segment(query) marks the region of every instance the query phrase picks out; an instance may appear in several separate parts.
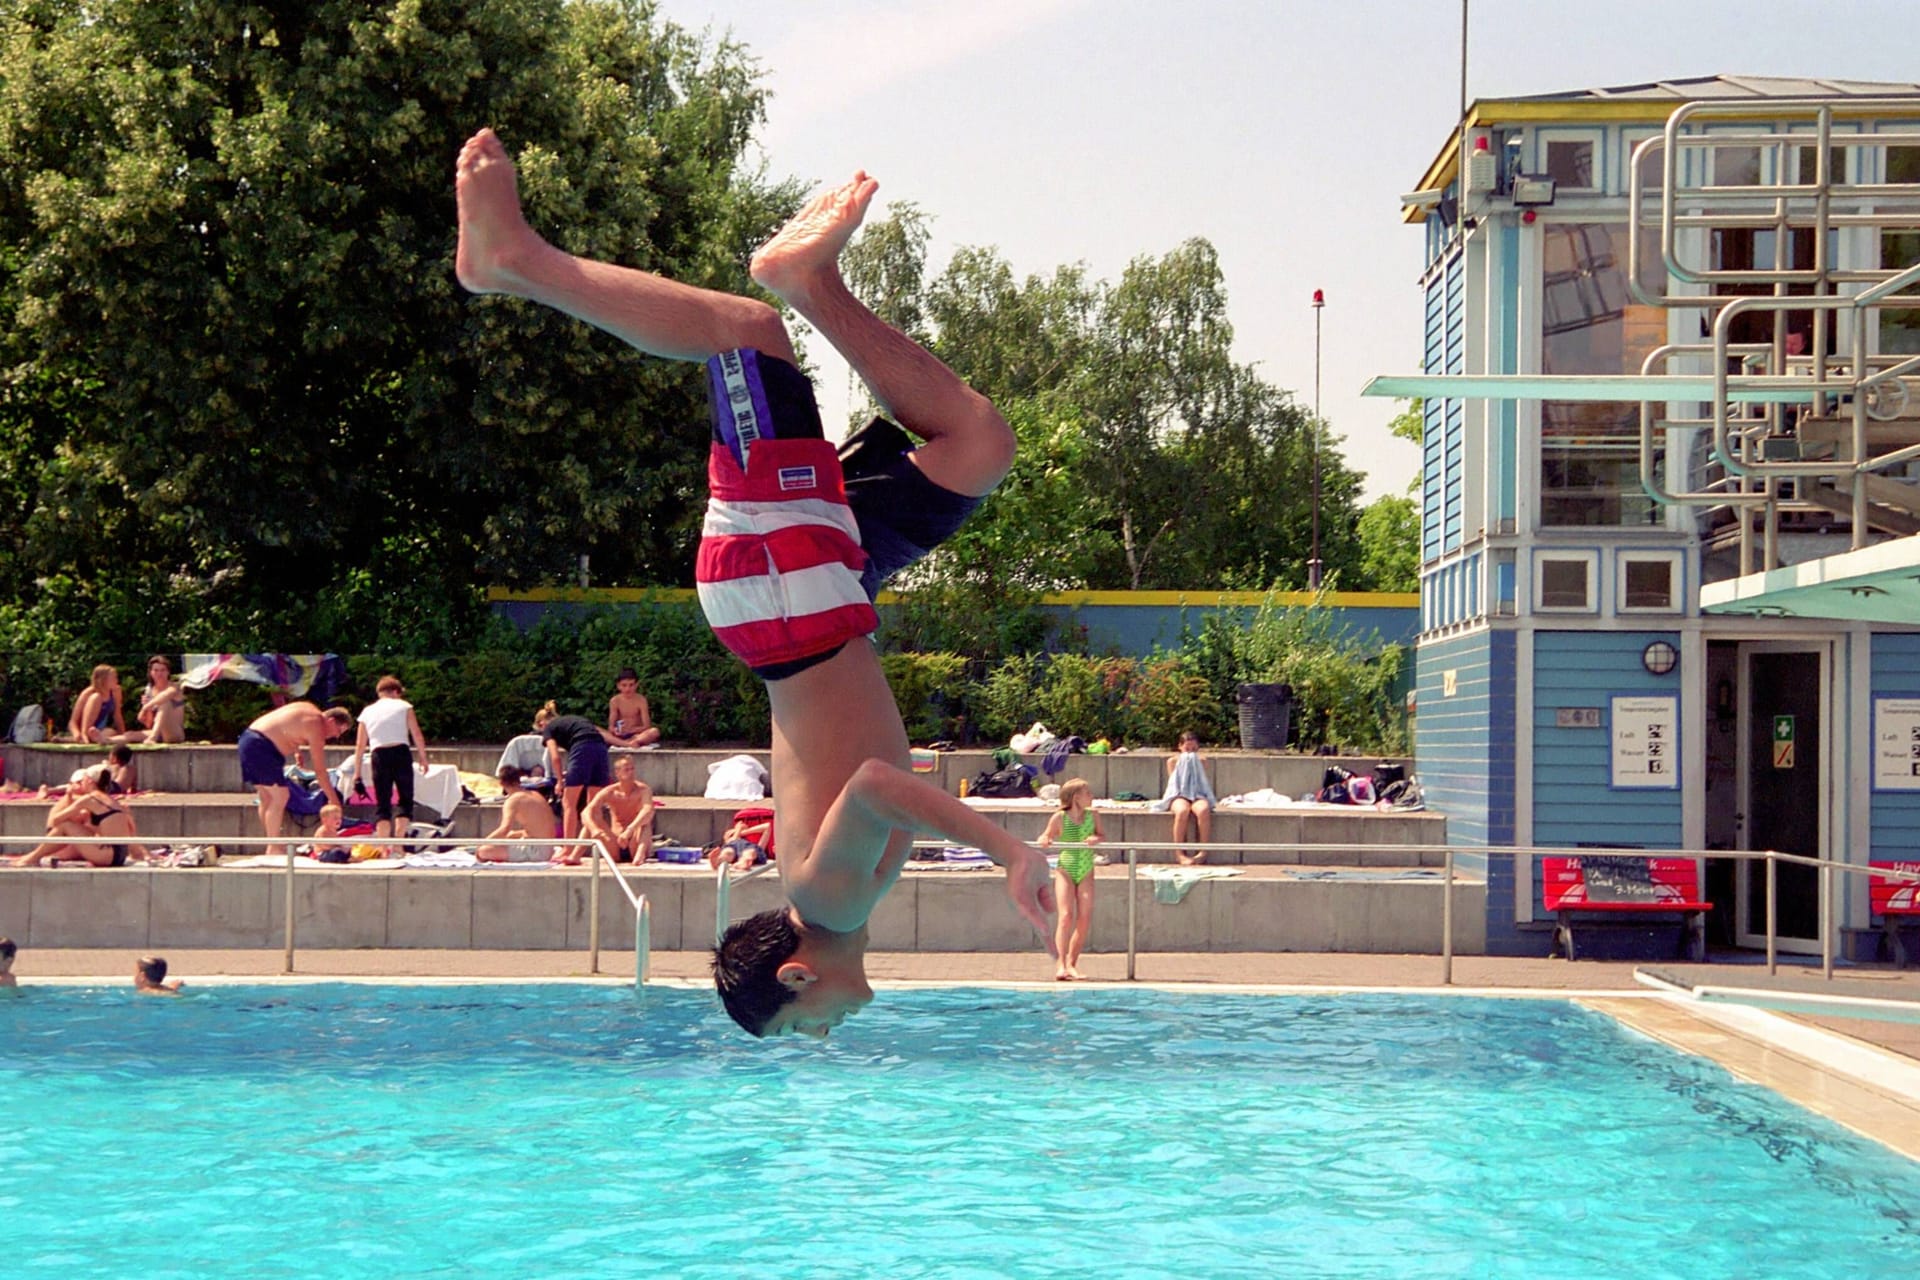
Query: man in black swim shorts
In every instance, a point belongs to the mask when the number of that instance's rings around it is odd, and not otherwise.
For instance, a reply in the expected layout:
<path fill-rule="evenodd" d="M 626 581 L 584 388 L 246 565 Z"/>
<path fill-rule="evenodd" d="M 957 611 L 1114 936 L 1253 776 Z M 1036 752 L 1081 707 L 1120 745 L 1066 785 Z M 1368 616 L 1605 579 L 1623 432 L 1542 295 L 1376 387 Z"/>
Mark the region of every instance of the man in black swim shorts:
<path fill-rule="evenodd" d="M 714 293 L 638 271 L 570 256 L 536 235 L 521 215 L 513 163 L 491 129 L 467 142 L 455 166 L 460 231 L 455 274 L 473 293 L 509 295 L 554 307 L 656 356 L 705 363 L 714 406 L 707 510 L 696 573 L 703 608 L 718 637 L 766 681 L 772 716 L 772 769 L 780 869 L 789 904 L 732 925 L 714 957 L 716 984 L 729 1013 L 753 1034 L 824 1034 L 872 998 L 864 970 L 868 917 L 898 877 L 919 831 L 980 848 L 1007 871 L 1007 896 L 1052 949 L 1052 889 L 1044 857 L 956 799 L 912 775 L 902 718 L 868 636 L 877 625 L 871 599 L 886 577 L 938 545 L 1000 480 L 1012 462 L 1015 437 L 993 406 L 923 348 L 882 322 L 845 287 L 837 262 L 878 188 L 865 172 L 816 196 L 752 257 L 754 281 L 793 308 L 842 353 L 893 422 L 869 428 L 849 443 L 845 462 L 826 440 L 780 313 L 759 300 Z"/>

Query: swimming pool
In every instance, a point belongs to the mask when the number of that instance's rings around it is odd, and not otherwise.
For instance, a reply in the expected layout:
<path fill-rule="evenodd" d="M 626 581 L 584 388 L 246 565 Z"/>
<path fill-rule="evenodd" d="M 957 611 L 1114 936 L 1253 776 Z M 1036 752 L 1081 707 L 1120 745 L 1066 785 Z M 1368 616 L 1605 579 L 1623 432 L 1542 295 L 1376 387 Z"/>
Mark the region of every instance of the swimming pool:
<path fill-rule="evenodd" d="M 126 989 L 37 989 L 0 1006 L 0 1257 L 11 1276 L 647 1275 L 1553 1277 L 1920 1275 L 1920 1165 L 1566 1002 L 1387 996 L 1247 996 L 1088 989 L 894 991 L 827 1043 L 755 1044 L 738 1034 L 705 991 L 561 986 L 405 987 L 321 986 L 212 988 L 178 1001 L 134 998 Z"/>

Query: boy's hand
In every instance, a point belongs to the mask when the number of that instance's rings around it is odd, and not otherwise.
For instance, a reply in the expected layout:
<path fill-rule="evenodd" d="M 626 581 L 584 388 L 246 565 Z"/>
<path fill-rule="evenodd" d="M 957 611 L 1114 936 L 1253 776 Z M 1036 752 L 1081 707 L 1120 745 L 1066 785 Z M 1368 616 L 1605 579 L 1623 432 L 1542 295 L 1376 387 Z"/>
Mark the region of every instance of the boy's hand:
<path fill-rule="evenodd" d="M 1057 910 L 1049 866 L 1044 855 L 1029 846 L 1021 845 L 1019 854 L 1010 858 L 1006 865 L 1008 896 L 1018 911 L 1041 933 L 1049 955 L 1058 958 L 1058 953 L 1051 918 Z"/>

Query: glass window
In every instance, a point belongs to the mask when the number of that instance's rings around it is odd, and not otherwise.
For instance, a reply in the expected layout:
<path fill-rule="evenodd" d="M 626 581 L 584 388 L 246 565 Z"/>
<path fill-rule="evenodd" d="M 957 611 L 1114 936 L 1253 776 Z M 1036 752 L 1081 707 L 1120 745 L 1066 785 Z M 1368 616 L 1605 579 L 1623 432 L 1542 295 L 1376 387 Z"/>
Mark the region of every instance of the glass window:
<path fill-rule="evenodd" d="M 1539 581 L 1539 606 L 1544 609 L 1589 610 L 1593 607 L 1590 590 L 1593 563 L 1587 558 L 1543 557 L 1538 561 Z"/>
<path fill-rule="evenodd" d="M 1659 559 L 1629 558 L 1623 561 L 1622 607 L 1629 610 L 1666 610 L 1672 608 L 1674 567 L 1672 560 L 1663 557 Z"/>
<path fill-rule="evenodd" d="M 1920 308 L 1884 308 L 1879 311 L 1880 323 L 1880 352 L 1888 354 L 1920 354 Z M 1881 266 L 1886 269 L 1900 269 L 1920 262 L 1920 230 L 1888 230 L 1881 232 Z"/>
<path fill-rule="evenodd" d="M 1761 180 L 1761 150 L 1754 146 L 1721 146 L 1712 149 L 1714 184 L 1722 186 L 1748 186 L 1759 185 Z"/>
<path fill-rule="evenodd" d="M 1550 141 L 1546 141 L 1546 176 L 1553 180 L 1558 188 L 1589 189 L 1595 187 L 1593 164 L 1594 144 L 1589 140 Z"/>
<path fill-rule="evenodd" d="M 1667 313 L 1632 301 L 1626 286 L 1627 233 L 1624 224 L 1556 223 L 1545 226 L 1542 243 L 1542 373 L 1561 375 L 1615 375 L 1640 373 L 1647 354 L 1667 341 Z M 1547 401 L 1541 404 L 1541 524 L 1551 526 L 1656 524 L 1659 515 L 1641 487 L 1638 462 L 1639 412 L 1638 402 Z M 1657 235 L 1642 237 L 1642 280 L 1663 281 Z"/>
<path fill-rule="evenodd" d="M 1886 182 L 1892 184 L 1909 184 L 1920 183 L 1920 147 L 1906 146 L 1891 146 L 1886 149 Z"/>
<path fill-rule="evenodd" d="M 1796 148 L 1798 168 L 1797 183 L 1809 186 L 1817 181 L 1818 174 L 1817 169 L 1818 147 L 1802 145 Z M 1830 183 L 1837 185 L 1846 182 L 1847 169 L 1846 164 L 1847 148 L 1829 147 L 1828 152 L 1828 171 Z"/>

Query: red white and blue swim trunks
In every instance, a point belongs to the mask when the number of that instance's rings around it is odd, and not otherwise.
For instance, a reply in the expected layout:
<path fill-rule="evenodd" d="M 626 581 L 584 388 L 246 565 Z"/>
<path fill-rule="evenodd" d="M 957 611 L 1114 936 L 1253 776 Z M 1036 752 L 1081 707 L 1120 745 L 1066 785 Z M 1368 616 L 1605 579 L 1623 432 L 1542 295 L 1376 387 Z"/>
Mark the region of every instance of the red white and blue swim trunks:
<path fill-rule="evenodd" d="M 872 600 L 885 579 L 931 550 L 954 531 L 980 501 L 933 484 L 908 458 L 912 441 L 898 428 L 881 420 L 860 431 L 839 450 L 825 441 L 810 383 L 793 365 L 748 348 L 719 355 L 707 362 L 714 423 L 709 459 L 709 499 L 696 566 L 699 599 L 716 636 L 764 680 L 784 679 L 833 656 L 849 641 L 872 633 L 879 625 Z"/>

